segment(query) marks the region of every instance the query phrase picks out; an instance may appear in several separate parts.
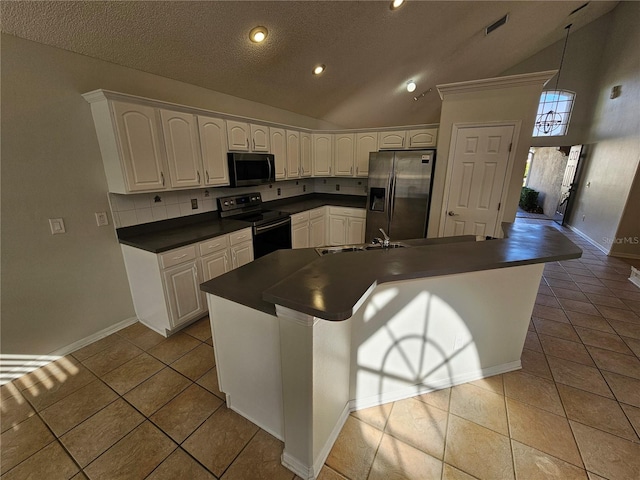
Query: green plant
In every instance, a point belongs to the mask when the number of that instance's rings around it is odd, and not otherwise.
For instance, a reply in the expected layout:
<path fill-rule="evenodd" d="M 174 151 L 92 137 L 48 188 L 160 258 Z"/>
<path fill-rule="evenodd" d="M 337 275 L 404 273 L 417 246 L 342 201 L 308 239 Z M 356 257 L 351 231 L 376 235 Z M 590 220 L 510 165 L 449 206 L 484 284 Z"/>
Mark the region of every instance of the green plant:
<path fill-rule="evenodd" d="M 539 192 L 533 189 L 526 187 L 522 187 L 521 192 L 519 206 L 524 210 L 528 212 L 533 211 L 537 209 L 537 204 Z"/>

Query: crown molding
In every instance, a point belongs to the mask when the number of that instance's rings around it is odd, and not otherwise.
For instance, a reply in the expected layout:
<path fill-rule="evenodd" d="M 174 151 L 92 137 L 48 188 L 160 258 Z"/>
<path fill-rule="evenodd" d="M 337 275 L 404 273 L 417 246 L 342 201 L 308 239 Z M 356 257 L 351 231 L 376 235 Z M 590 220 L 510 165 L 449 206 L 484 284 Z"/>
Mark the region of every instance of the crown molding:
<path fill-rule="evenodd" d="M 448 95 L 473 92 L 494 89 L 499 89 L 513 87 L 518 87 L 532 85 L 540 85 L 542 88 L 559 70 L 550 70 L 546 71 L 498 77 L 438 85 L 436 87 L 442 100 Z"/>

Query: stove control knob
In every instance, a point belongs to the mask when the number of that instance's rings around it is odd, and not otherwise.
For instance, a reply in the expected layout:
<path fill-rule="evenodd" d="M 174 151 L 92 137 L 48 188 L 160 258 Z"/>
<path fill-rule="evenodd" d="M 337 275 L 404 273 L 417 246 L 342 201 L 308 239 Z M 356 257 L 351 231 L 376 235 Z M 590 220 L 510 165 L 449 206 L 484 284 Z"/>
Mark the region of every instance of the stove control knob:
<path fill-rule="evenodd" d="M 224 201 L 224 206 L 228 206 L 229 204 L 229 202 L 228 201 Z"/>

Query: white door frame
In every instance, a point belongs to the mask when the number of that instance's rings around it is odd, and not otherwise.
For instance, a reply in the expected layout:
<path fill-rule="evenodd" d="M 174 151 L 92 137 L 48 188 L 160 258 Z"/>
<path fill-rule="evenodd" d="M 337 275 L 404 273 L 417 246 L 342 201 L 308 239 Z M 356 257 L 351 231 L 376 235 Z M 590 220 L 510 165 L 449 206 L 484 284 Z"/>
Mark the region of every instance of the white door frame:
<path fill-rule="evenodd" d="M 492 236 L 499 237 L 503 237 L 502 226 L 502 221 L 505 208 L 503 204 L 509 190 L 509 184 L 513 170 L 513 166 L 515 161 L 521 126 L 521 120 L 514 120 L 512 121 L 484 122 L 480 123 L 472 122 L 454 123 L 452 127 L 452 131 L 449 148 L 446 174 L 445 175 L 445 193 L 442 204 L 438 233 L 438 237 L 444 236 L 444 231 L 451 185 L 451 180 L 453 169 L 453 156 L 455 152 L 455 145 L 457 138 L 460 129 L 467 128 L 498 127 L 503 126 L 513 126 L 514 130 L 511 151 L 510 151 L 500 199 L 501 205 L 496 222 L 496 226 Z"/>

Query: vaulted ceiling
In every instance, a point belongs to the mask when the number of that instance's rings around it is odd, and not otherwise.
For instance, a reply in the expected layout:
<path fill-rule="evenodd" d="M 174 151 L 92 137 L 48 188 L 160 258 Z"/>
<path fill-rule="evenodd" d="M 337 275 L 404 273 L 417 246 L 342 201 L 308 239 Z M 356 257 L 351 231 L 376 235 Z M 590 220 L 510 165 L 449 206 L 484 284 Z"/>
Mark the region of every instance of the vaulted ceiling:
<path fill-rule="evenodd" d="M 385 1 L 1 1 L 2 32 L 103 60 L 324 120 L 345 128 L 353 128 L 439 122 L 440 101 L 434 85 L 496 76 L 564 37 L 566 24 L 573 23 L 572 33 L 613 9 L 618 2 L 594 1 L 573 14 L 586 1 L 410 1 L 394 12 Z M 257 25 L 265 26 L 270 33 L 263 44 L 249 42 L 248 32 Z M 507 14 L 508 23 L 486 36 L 485 28 Z M 322 75 L 312 76 L 312 67 L 320 63 L 328 67 Z M 405 86 L 412 78 L 417 84 L 416 92 L 408 93 Z"/>

